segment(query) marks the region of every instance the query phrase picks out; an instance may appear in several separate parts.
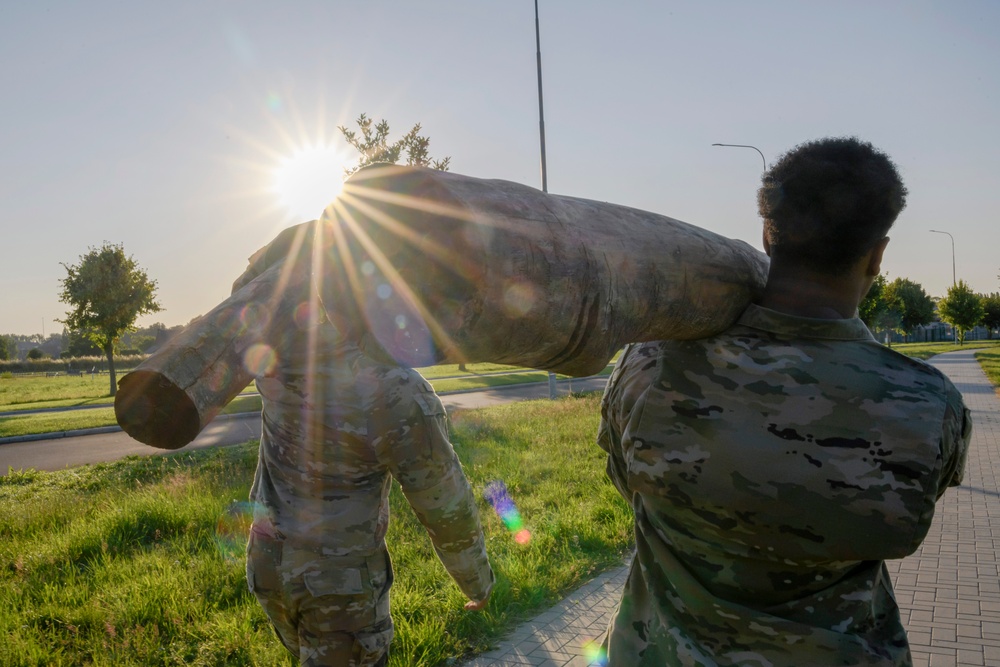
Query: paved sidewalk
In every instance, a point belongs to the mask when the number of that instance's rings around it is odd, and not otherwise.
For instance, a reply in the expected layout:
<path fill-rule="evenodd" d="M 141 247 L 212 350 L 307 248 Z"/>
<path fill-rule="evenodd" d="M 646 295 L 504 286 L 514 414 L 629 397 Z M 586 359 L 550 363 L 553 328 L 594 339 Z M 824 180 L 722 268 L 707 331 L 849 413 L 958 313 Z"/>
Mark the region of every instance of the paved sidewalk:
<path fill-rule="evenodd" d="M 974 431 L 963 486 L 949 490 L 938 506 L 934 524 L 921 548 L 906 559 L 888 562 L 904 623 L 908 630 L 915 667 L 1000 666 L 1000 571 L 997 557 L 1000 543 L 1000 401 L 970 350 L 939 355 L 930 361 L 956 383 L 973 415 Z M 464 663 L 463 667 L 563 666 L 580 667 L 597 664 L 592 647 L 601 637 L 615 609 L 628 571 L 623 567 L 607 573 L 577 590 L 556 606 L 519 627 L 498 648 Z"/>

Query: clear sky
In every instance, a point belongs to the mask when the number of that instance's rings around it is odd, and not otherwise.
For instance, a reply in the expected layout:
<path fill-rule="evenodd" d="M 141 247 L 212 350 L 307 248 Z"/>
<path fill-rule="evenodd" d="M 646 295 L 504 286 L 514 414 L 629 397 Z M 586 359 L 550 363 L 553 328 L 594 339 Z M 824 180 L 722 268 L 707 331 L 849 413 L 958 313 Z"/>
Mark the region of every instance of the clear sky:
<path fill-rule="evenodd" d="M 37 1 L 0 4 L 0 249 L 0 333 L 56 333 L 68 307 L 57 300 L 64 267 L 105 241 L 121 244 L 157 283 L 162 312 L 142 318 L 139 324 L 184 324 L 223 301 L 249 255 L 285 226 L 308 218 L 288 211 L 274 190 L 275 169 L 291 154 L 313 145 L 338 145 L 352 159 L 336 128 L 364 113 L 389 120 L 395 135 L 420 122 L 435 157 L 452 156 L 452 172 L 540 186 L 534 4 L 527 0 L 421 0 L 82 2 Z M 763 164 L 754 150 L 712 147 L 715 142 L 755 145 L 770 162 L 799 142 L 829 135 L 856 135 L 887 151 L 899 165 L 910 191 L 909 204 L 892 231 L 884 271 L 920 282 L 931 296 L 943 296 L 952 281 L 951 240 L 933 228 L 953 234 L 958 277 L 980 292 L 1000 291 L 1000 2 L 892 0 L 619 1 L 539 0 L 549 192 L 622 204 L 671 216 L 762 247 L 754 197 Z"/>

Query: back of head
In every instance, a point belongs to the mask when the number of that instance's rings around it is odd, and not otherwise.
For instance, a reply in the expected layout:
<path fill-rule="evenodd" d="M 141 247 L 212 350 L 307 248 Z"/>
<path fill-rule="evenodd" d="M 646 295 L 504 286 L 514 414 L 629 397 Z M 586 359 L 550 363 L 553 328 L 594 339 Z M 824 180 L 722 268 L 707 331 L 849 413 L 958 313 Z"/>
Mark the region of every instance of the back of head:
<path fill-rule="evenodd" d="M 853 137 L 845 138 L 825 138 L 798 145 L 785 154 L 764 174 L 758 194 L 758 210 L 764 221 L 766 238 L 771 248 L 772 259 L 827 274 L 842 274 L 884 238 L 905 204 L 907 192 L 896 167 L 889 157 L 868 143 Z"/>

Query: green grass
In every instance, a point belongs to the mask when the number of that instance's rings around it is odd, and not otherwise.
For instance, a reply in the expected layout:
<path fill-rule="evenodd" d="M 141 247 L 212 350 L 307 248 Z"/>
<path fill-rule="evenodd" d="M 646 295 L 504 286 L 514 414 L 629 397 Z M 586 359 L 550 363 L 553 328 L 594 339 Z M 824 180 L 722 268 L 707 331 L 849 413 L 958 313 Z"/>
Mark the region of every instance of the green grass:
<path fill-rule="evenodd" d="M 68 376 L 64 375 L 49 377 L 42 375 L 0 377 L 0 412 L 7 411 L 62 407 L 79 407 L 93 405 L 112 405 L 115 399 L 109 395 L 109 380 L 107 374 L 101 375 Z M 251 384 L 245 391 L 255 391 Z M 119 379 L 125 373 L 119 373 Z"/>
<path fill-rule="evenodd" d="M 0 416 L 0 438 L 49 433 L 56 433 L 81 429 L 104 427 L 117 425 L 113 407 L 93 408 L 60 412 L 50 412 L 22 415 Z M 223 409 L 222 414 L 232 414 L 246 412 L 258 412 L 261 408 L 261 399 L 256 394 L 247 396 L 238 396 Z"/>
<path fill-rule="evenodd" d="M 107 375 L 61 376 L 49 377 L 36 375 L 28 377 L 0 377 L 0 410 L 32 409 L 39 407 L 57 407 L 86 405 L 113 401 L 108 395 L 109 383 Z"/>
<path fill-rule="evenodd" d="M 90 396 L 89 378 L 84 381 L 84 386 L 79 386 L 80 377 L 34 377 L 0 380 L 0 388 L 14 386 L 17 382 L 34 401 L 29 403 L 0 403 L 0 414 L 4 410 L 22 410 L 43 407 L 79 407 L 85 405 L 107 405 L 110 407 L 26 415 L 0 416 L 0 438 L 59 432 L 116 425 L 116 420 L 111 406 L 114 398 Z M 465 375 L 457 370 L 457 365 L 438 366 L 421 369 L 438 393 L 478 389 L 533 382 L 541 382 L 547 380 L 547 374 L 541 371 L 509 372 L 521 369 L 517 367 L 492 364 L 469 364 Z M 254 395 L 240 395 L 224 408 L 223 414 L 260 411 L 261 406 L 260 398 Z M 603 373 L 609 374 L 613 368 L 609 365 Z M 80 396 L 69 397 L 75 389 Z M 41 400 L 39 396 L 60 397 Z M 255 391 L 252 384 L 246 391 Z M 500 372 L 505 374 L 486 374 Z"/>
<path fill-rule="evenodd" d="M 131 457 L 121 461 L 56 472 L 15 471 L 0 480 L 0 665 L 292 665 L 245 584 L 243 547 L 247 529 L 241 503 L 246 499 L 256 460 L 256 442 L 232 447 L 152 457 Z M 396 632 L 390 664 L 398 667 L 444 665 L 452 659 L 483 650 L 510 629 L 602 571 L 620 564 L 632 543 L 632 516 L 628 507 L 605 478 L 603 453 L 594 444 L 600 400 L 591 395 L 460 412 L 453 417 L 453 441 L 477 495 L 497 584 L 486 611 L 477 614 L 461 610 L 464 599 L 433 554 L 430 542 L 395 485 L 391 495 L 392 520 L 388 540 L 397 576 L 391 595 Z M 487 483 L 502 478 L 533 537 L 527 545 L 517 544 L 480 494 Z"/>
<path fill-rule="evenodd" d="M 987 376 L 1000 396 L 1000 349 L 988 349 L 990 350 L 976 351 L 975 356 Z"/>
<path fill-rule="evenodd" d="M 993 347 L 1000 344 L 1000 340 L 980 340 L 978 341 L 967 341 L 963 346 L 950 342 L 920 343 L 898 343 L 891 345 L 892 349 L 911 357 L 925 360 L 935 355 L 953 351 Z"/>

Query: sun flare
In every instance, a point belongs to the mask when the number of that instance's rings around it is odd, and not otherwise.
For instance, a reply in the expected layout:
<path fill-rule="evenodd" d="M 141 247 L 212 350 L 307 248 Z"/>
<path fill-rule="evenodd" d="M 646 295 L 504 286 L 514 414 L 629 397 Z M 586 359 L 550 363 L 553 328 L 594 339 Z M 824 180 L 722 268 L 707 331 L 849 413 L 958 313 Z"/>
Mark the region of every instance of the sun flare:
<path fill-rule="evenodd" d="M 332 145 L 318 145 L 299 150 L 280 162 L 273 172 L 273 188 L 281 203 L 292 215 L 309 219 L 318 218 L 326 207 L 340 192 L 343 186 L 346 155 L 343 151 Z"/>

